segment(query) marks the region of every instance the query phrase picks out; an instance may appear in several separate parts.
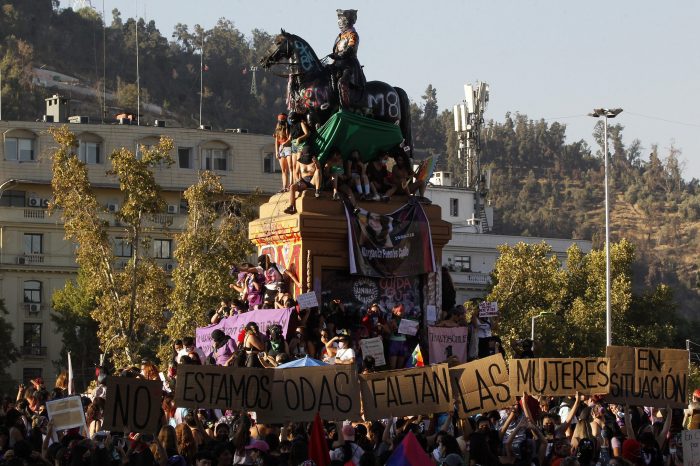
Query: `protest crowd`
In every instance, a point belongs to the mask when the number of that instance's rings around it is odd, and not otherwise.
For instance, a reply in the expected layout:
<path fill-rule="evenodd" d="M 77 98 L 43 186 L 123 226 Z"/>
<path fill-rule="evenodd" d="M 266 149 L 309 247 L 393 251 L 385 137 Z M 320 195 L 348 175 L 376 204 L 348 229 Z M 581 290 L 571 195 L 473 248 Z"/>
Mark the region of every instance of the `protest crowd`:
<path fill-rule="evenodd" d="M 700 427 L 700 389 L 692 393 L 692 400 L 685 410 L 677 404 L 652 407 L 622 403 L 603 394 L 575 392 L 554 397 L 522 377 L 514 387 L 512 374 L 544 369 L 545 365 L 527 365 L 535 356 L 530 339 L 515 343 L 516 358 L 510 364 L 511 379 L 494 379 L 494 368 L 505 367 L 504 348 L 491 329 L 492 319 L 451 303 L 436 320 L 433 330 L 463 332 L 459 347 L 431 357 L 432 366 L 423 363 L 418 331 L 399 331 L 406 312 L 405 303 L 396 303 L 387 309 L 381 300 L 356 313 L 338 299 L 309 309 L 295 303 L 288 292 L 290 277 L 266 256 L 260 256 L 258 265 L 238 265 L 232 272 L 237 299 L 223 300 L 211 318 L 212 325 L 198 330 L 200 334 L 172 342 L 172 358 L 163 365 L 163 371 L 147 359 L 138 367 L 96 368 L 96 380 L 78 402 L 79 422 L 68 429 L 57 403 L 71 399 L 68 376 L 62 372 L 51 389 L 39 378 L 19 387 L 16 397 L 4 397 L 0 412 L 0 465 L 134 465 L 221 466 L 235 464 L 308 466 L 394 464 L 580 466 L 679 466 L 683 464 L 683 433 Z M 313 413 L 282 415 L 277 393 L 289 394 L 292 372 L 334 374 L 334 409 L 349 413 L 322 420 L 320 414 L 329 414 L 328 406 L 318 405 Z M 577 375 L 570 389 L 591 389 L 597 376 L 602 377 L 601 387 L 614 379 L 605 358 L 582 362 L 586 381 Z M 286 327 L 278 323 L 249 321 L 231 337 L 221 325 L 229 319 L 243 319 L 256 313 L 287 312 Z M 239 395 L 226 395 L 221 403 L 221 392 L 230 388 L 224 374 L 237 374 L 249 393 L 254 375 L 260 386 L 242 401 L 230 402 Z M 153 394 L 146 409 L 156 413 L 153 417 L 129 401 L 129 388 L 148 383 Z M 343 411 L 343 398 L 359 398 L 357 380 L 345 380 L 352 389 L 338 388 L 338 373 L 361 379 L 362 404 Z M 284 369 L 276 367 L 311 358 L 324 366 Z M 315 391 L 309 374 L 295 396 Z M 468 378 L 483 381 L 476 389 L 458 389 Z M 486 372 L 469 372 L 472 366 L 493 360 Z M 284 373 L 284 382 L 264 388 L 264 380 L 276 378 Z M 560 363 L 557 374 L 566 374 L 566 362 Z M 378 343 L 372 347 L 361 344 L 369 338 Z M 422 380 L 415 371 L 428 371 Z M 207 382 L 218 390 L 202 388 Z M 543 384 L 554 388 L 554 379 Z M 491 381 L 481 379 L 489 372 Z"/>

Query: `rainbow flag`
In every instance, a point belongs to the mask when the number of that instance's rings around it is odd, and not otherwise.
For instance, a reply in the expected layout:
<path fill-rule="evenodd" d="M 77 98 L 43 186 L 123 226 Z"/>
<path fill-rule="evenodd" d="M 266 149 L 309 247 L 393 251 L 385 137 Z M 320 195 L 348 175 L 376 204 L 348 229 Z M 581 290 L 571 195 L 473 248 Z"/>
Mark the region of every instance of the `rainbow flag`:
<path fill-rule="evenodd" d="M 428 455 L 422 448 L 412 432 L 409 431 L 401 443 L 391 455 L 386 464 L 388 466 L 435 466 Z"/>
<path fill-rule="evenodd" d="M 428 157 L 424 160 L 420 161 L 415 173 L 415 177 L 418 182 L 428 182 L 432 176 L 436 168 L 439 157 L 439 153 Z"/>
<path fill-rule="evenodd" d="M 424 362 L 422 354 L 420 347 L 420 344 L 417 344 L 416 348 L 413 350 L 412 354 L 411 367 L 424 367 Z"/>

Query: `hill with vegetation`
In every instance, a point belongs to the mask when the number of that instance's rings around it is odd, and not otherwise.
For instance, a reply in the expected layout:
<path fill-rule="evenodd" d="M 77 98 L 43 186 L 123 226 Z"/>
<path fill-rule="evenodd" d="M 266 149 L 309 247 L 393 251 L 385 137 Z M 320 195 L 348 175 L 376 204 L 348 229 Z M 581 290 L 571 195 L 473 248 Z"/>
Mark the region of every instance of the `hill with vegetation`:
<path fill-rule="evenodd" d="M 4 119 L 34 120 L 44 113 L 44 98 L 59 90 L 79 99 L 80 112 L 96 118 L 110 118 L 122 111 L 136 111 L 136 30 L 138 41 L 142 110 L 145 120 L 163 118 L 193 128 L 199 121 L 200 70 L 204 74 L 203 123 L 218 129 L 237 127 L 270 134 L 276 113 L 285 108 L 286 81 L 268 73 L 257 73 L 257 94 L 251 94 L 252 68 L 271 45 L 272 35 L 257 29 L 247 35 L 238 30 L 233 22 L 223 18 L 210 30 L 178 23 L 169 37 L 160 32 L 154 21 L 124 19 L 116 8 L 105 22 L 94 9 L 61 9 L 58 0 L 0 0 L 0 57 Z M 589 239 L 600 249 L 604 235 L 602 140 L 602 121 L 595 127 L 596 148 L 583 141 L 566 142 L 566 125 L 509 113 L 501 120 L 486 121 L 481 139 L 483 164 L 492 173 L 489 197 L 495 210 L 494 233 Z M 652 290 L 662 283 L 672 286 L 680 313 L 695 319 L 700 297 L 698 290 L 698 266 L 700 214 L 700 189 L 698 180 L 687 181 L 683 177 L 679 149 L 673 148 L 662 154 L 656 146 L 644 153 L 641 140 L 623 143 L 624 126 L 613 122 L 609 128 L 611 163 L 611 216 L 612 240 L 628 238 L 636 248 L 633 285 L 637 291 Z M 439 112 L 436 89 L 429 85 L 421 100 L 412 104 L 415 146 L 426 151 L 443 154 L 443 163 L 459 183 L 463 182 L 464 167 L 456 155 L 457 144 L 450 111 Z M 76 78 L 71 84 L 38 80 L 36 69 L 49 70 Z"/>

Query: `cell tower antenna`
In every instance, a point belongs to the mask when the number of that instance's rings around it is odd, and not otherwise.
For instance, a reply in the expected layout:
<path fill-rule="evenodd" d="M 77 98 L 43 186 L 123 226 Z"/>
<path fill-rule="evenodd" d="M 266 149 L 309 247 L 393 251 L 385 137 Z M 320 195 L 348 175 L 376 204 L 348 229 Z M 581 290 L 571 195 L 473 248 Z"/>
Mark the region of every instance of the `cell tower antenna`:
<path fill-rule="evenodd" d="M 255 66 L 251 66 L 253 67 L 250 67 L 250 71 L 252 71 L 252 80 L 250 92 L 253 96 L 257 96 L 256 72 L 259 68 Z"/>
<path fill-rule="evenodd" d="M 85 8 L 94 8 L 91 2 L 91 0 L 73 0 L 73 10 L 76 11 Z"/>

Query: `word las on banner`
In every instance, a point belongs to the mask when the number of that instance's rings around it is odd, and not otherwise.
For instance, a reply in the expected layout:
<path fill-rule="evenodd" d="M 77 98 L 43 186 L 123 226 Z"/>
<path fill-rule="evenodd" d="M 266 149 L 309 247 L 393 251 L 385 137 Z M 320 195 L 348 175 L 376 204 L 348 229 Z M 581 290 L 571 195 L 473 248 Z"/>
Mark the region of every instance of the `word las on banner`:
<path fill-rule="evenodd" d="M 178 382 L 175 386 L 175 402 L 177 406 L 187 408 L 196 408 L 245 410 L 260 412 L 271 409 L 272 405 L 272 380 L 273 374 L 271 370 L 252 368 L 237 368 L 217 366 L 179 365 L 177 376 Z"/>
<path fill-rule="evenodd" d="M 435 271 L 435 262 L 429 221 L 421 205 L 415 201 L 401 207 L 392 213 L 385 215 L 360 209 L 355 209 L 346 204 L 345 209 L 348 226 L 348 240 L 350 273 L 376 277 L 398 277 L 420 275 Z"/>
<path fill-rule="evenodd" d="M 376 337 L 372 338 L 366 338 L 359 341 L 360 348 L 362 353 L 362 357 L 372 356 L 375 361 L 375 366 L 378 367 L 385 366 L 386 364 L 383 341 L 381 337 Z"/>
<path fill-rule="evenodd" d="M 450 369 L 450 375 L 457 402 L 459 417 L 466 418 L 476 414 L 508 407 L 515 403 L 515 398 L 510 390 L 509 377 L 505 360 L 501 354 L 497 354 L 454 367 Z"/>
<path fill-rule="evenodd" d="M 81 398 L 78 396 L 70 396 L 72 397 L 63 398 L 46 402 L 46 407 L 48 418 L 53 421 L 55 431 L 59 431 L 79 427 L 84 427 L 86 423 Z"/>
<path fill-rule="evenodd" d="M 402 369 L 378 372 L 360 375 L 360 380 L 365 420 L 373 420 L 450 411 L 453 405 L 452 390 L 447 363 L 425 367 L 406 369 Z"/>
<path fill-rule="evenodd" d="M 273 372 L 272 401 L 272 409 L 265 411 L 256 411 L 257 420 L 263 423 L 312 422 L 317 412 L 322 419 L 331 421 L 354 420 L 361 420 L 359 388 L 357 375 L 353 366 L 345 365 L 330 365 L 326 366 L 307 367 L 280 369 L 269 369 Z"/>
<path fill-rule="evenodd" d="M 616 403 L 624 403 L 643 406 L 681 408 L 687 406 L 687 384 L 689 365 L 689 354 L 688 350 L 608 346 L 606 354 L 610 359 L 610 394 L 606 399 Z"/>
<path fill-rule="evenodd" d="M 511 389 L 514 393 L 519 394 L 526 392 L 532 395 L 547 395 L 551 396 L 572 395 L 578 392 L 585 395 L 602 394 L 607 394 L 610 388 L 609 363 L 608 358 L 590 358 L 553 358 L 513 359 L 509 360 L 509 376 Z"/>
<path fill-rule="evenodd" d="M 478 308 L 479 306 L 479 318 L 485 318 L 496 317 L 499 315 L 498 306 L 497 302 L 488 302 L 484 301 L 479 303 Z"/>
<path fill-rule="evenodd" d="M 468 331 L 467 327 L 440 327 L 428 326 L 429 360 L 430 364 L 442 362 L 451 357 L 456 357 L 459 362 L 467 362 L 467 339 Z"/>
<path fill-rule="evenodd" d="M 286 336 L 288 329 L 292 308 L 287 309 L 270 309 L 256 310 L 233 316 L 226 317 L 216 324 L 197 328 L 195 333 L 196 339 L 196 346 L 202 349 L 205 355 L 210 355 L 213 351 L 213 343 L 211 337 L 213 331 L 219 329 L 235 341 L 240 331 L 250 322 L 256 322 L 260 332 L 264 334 L 269 326 L 273 324 L 281 325 L 283 336 Z"/>
<path fill-rule="evenodd" d="M 160 425 L 161 419 L 161 408 L 162 382 L 141 379 L 120 377 L 108 377 L 106 382 L 107 394 L 104 415 L 103 428 L 106 430 L 148 433 L 156 432 Z"/>

